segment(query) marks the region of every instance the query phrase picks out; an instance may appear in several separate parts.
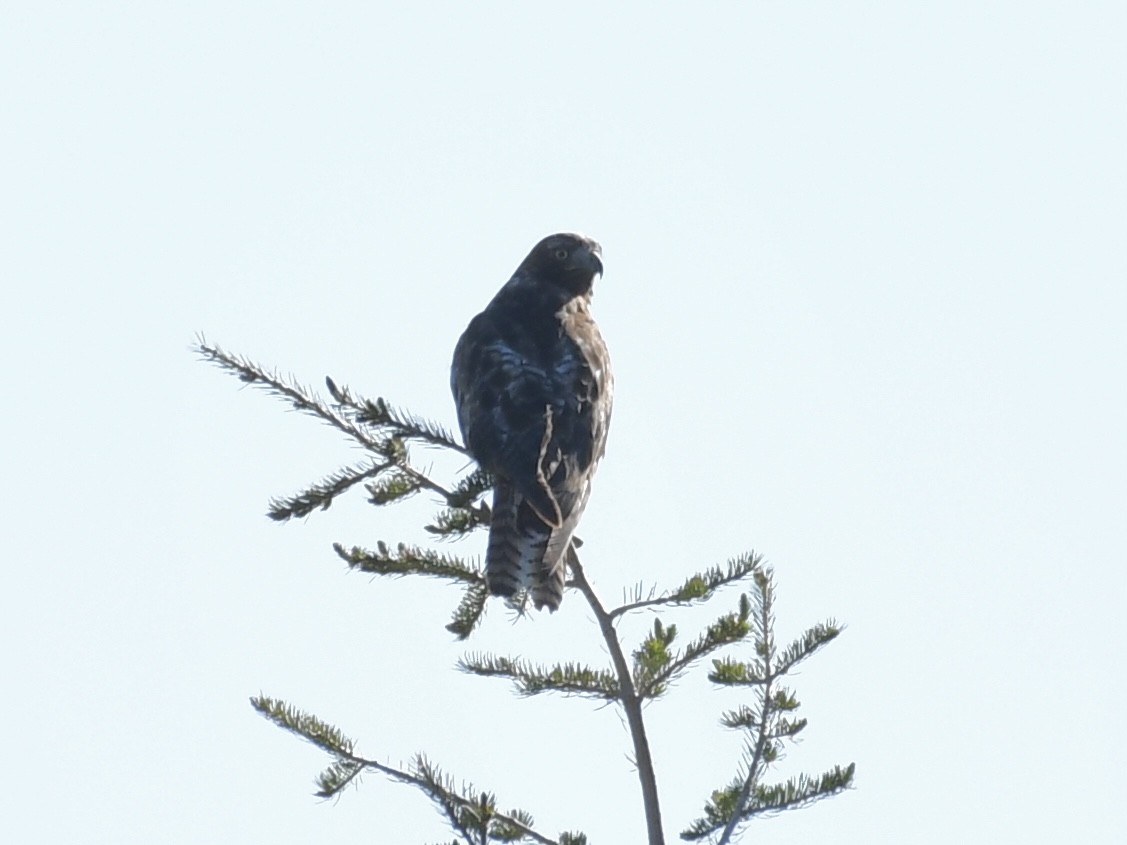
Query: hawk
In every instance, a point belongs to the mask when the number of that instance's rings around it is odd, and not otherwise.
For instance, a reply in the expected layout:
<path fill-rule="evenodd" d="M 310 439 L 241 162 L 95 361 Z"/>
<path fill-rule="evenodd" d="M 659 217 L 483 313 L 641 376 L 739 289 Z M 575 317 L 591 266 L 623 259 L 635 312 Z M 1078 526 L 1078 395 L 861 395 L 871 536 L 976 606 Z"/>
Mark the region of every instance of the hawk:
<path fill-rule="evenodd" d="M 496 479 L 485 564 L 489 593 L 507 598 L 526 588 L 536 608 L 558 609 L 563 597 L 566 569 L 565 556 L 590 494 L 592 479 L 603 453 L 611 414 L 613 380 L 606 346 L 589 311 L 594 277 L 603 273 L 600 245 L 579 234 L 563 233 L 546 237 L 535 246 L 507 282 L 461 335 L 452 358 L 451 383 L 461 432 L 470 455 Z"/>

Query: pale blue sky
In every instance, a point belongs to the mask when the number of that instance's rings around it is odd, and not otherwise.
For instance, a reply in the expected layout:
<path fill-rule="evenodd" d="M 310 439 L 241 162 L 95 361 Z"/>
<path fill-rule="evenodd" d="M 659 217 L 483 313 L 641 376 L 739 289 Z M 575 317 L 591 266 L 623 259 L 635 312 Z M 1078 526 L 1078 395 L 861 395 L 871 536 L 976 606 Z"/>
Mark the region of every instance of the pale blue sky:
<path fill-rule="evenodd" d="M 587 568 L 608 601 L 639 581 L 671 586 L 689 571 L 755 548 L 777 567 L 781 637 L 833 615 L 849 627 L 795 682 L 811 727 L 785 762 L 790 772 L 857 761 L 857 790 L 807 811 L 759 823 L 754 840 L 776 843 L 1124 842 L 1123 787 L 1127 569 L 1127 61 L 1122 3 L 748 3 L 679 10 L 668 4 L 412 4 L 106 4 L 9 2 L 0 13 L 0 253 L 7 391 L 3 552 L 8 575 L 0 599 L 7 731 L 0 836 L 11 842 L 438 842 L 450 834 L 420 795 L 372 776 L 333 806 L 309 797 L 323 757 L 258 719 L 245 698 L 263 690 L 338 722 L 365 753 L 396 763 L 423 749 L 455 774 L 530 810 L 549 832 L 580 827 L 601 845 L 641 841 L 641 806 L 618 716 L 581 701 L 515 700 L 506 687 L 449 670 L 463 650 L 442 628 L 458 595 L 441 587 L 348 576 L 328 545 L 421 539 L 415 510 L 379 513 L 356 498 L 302 523 L 279 527 L 263 518 L 265 503 L 358 456 L 332 433 L 197 362 L 186 351 L 195 332 L 314 384 L 326 375 L 454 425 L 446 372 L 455 338 L 541 235 L 578 228 L 603 242 L 606 268 L 594 305 L 615 362 L 618 391 L 609 447 L 582 530 Z M 726 699 L 697 674 L 648 711 L 670 842 L 731 772 L 739 741 L 715 724 Z M 470 648 L 604 659 L 584 606 L 571 595 L 559 614 L 514 626 L 494 612 Z"/>

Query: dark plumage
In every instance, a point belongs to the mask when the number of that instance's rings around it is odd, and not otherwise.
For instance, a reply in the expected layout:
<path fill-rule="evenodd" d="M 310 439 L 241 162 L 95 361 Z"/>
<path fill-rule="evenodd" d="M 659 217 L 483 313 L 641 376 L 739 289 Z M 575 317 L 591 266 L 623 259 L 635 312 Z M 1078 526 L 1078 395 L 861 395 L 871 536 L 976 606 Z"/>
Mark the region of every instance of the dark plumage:
<path fill-rule="evenodd" d="M 485 309 L 471 321 L 455 348 L 451 379 L 460 427 L 467 447 L 475 459 L 496 478 L 486 562 L 487 584 L 492 595 L 509 596 L 526 587 L 536 608 L 557 609 L 562 599 L 566 572 L 565 555 L 590 493 L 591 481 L 603 452 L 611 413 L 613 381 L 606 346 L 588 310 L 594 277 L 603 273 L 600 245 L 579 234 L 553 234 L 537 244 Z"/>

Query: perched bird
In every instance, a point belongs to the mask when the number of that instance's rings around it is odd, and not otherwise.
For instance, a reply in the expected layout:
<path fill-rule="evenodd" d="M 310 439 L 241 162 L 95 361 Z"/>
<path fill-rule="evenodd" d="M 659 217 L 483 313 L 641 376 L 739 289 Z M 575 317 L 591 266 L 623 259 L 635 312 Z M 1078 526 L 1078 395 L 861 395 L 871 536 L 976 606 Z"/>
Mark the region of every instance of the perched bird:
<path fill-rule="evenodd" d="M 469 324 L 455 348 L 450 379 L 461 431 L 470 454 L 496 478 L 486 559 L 486 578 L 490 594 L 509 597 L 527 588 L 535 607 L 556 610 L 562 601 L 566 571 L 565 555 L 589 497 L 593 475 L 603 454 L 611 413 L 613 380 L 606 346 L 589 311 L 594 277 L 602 274 L 601 247 L 594 241 L 578 234 L 562 233 L 546 237 L 536 245 L 493 299 Z"/>

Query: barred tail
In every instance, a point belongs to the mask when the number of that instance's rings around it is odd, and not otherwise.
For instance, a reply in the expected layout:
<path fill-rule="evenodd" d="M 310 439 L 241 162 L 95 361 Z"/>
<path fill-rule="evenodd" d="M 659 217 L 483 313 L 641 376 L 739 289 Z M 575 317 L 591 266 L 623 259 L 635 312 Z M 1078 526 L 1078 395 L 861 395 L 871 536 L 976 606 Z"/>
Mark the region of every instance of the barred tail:
<path fill-rule="evenodd" d="M 572 544 L 572 539 L 586 505 L 589 487 L 581 495 L 566 502 L 564 510 L 566 514 L 560 526 L 551 531 L 547 538 L 537 567 L 533 570 L 531 593 L 534 604 L 538 609 L 546 605 L 554 612 L 560 605 L 565 587 L 567 571 L 567 553 Z"/>
<path fill-rule="evenodd" d="M 523 502 L 512 485 L 498 479 L 494 491 L 492 513 L 486 556 L 486 579 L 489 591 L 493 595 L 509 597 L 531 585 L 535 569 L 539 566 L 550 531 Z"/>
<path fill-rule="evenodd" d="M 564 529 L 552 529 L 510 484 L 498 480 L 494 491 L 492 517 L 486 555 L 486 582 L 491 595 L 509 597 L 526 588 L 536 609 L 558 610 L 562 600 L 566 577 L 565 556 L 575 524 L 565 525 Z"/>
<path fill-rule="evenodd" d="M 533 575 L 533 582 L 530 590 L 530 594 L 535 607 L 539 610 L 546 606 L 553 612 L 558 609 L 562 601 L 566 578 L 566 563 L 561 557 L 551 563 L 546 557 Z"/>

